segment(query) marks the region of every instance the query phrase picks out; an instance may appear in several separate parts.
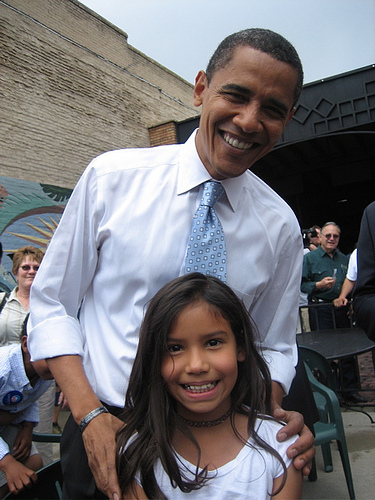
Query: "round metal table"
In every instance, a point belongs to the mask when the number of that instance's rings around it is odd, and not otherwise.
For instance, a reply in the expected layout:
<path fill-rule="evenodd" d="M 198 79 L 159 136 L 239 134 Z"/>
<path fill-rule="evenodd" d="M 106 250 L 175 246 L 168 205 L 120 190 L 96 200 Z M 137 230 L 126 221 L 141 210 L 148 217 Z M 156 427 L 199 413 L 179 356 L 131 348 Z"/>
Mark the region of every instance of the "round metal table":
<path fill-rule="evenodd" d="M 375 347 L 375 343 L 369 339 L 363 330 L 356 328 L 339 328 L 335 329 L 314 331 L 305 333 L 297 334 L 297 343 L 302 346 L 311 348 L 318 352 L 328 359 L 338 359 L 350 356 L 354 356 L 369 351 Z"/>

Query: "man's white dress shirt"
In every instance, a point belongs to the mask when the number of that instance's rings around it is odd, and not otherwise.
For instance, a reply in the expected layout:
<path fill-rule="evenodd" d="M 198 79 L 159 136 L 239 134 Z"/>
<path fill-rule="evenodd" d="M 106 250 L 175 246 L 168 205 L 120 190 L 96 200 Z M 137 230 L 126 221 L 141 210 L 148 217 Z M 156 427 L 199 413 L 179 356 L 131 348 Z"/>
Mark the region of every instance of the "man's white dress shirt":
<path fill-rule="evenodd" d="M 72 195 L 34 281 L 31 292 L 31 320 L 29 326 L 29 347 L 33 360 L 64 355 L 82 355 L 85 371 L 94 391 L 101 400 L 114 406 L 123 406 L 127 384 L 137 348 L 139 329 L 146 304 L 163 285 L 184 273 L 185 256 L 193 216 L 201 198 L 202 184 L 211 178 L 198 156 L 194 133 L 185 144 L 141 149 L 125 149 L 105 153 L 93 160 L 84 173 Z M 291 209 L 273 190 L 248 170 L 241 176 L 221 181 L 226 192 L 214 207 L 225 232 L 227 255 L 227 283 L 245 303 L 258 327 L 261 346 L 268 362 L 273 380 L 279 381 L 288 390 L 295 373 L 294 368 L 297 358 L 295 337 L 301 274 L 302 240 L 298 223 Z M 76 318 L 80 307 L 80 323 Z"/>
<path fill-rule="evenodd" d="M 349 259 L 348 268 L 346 276 L 347 279 L 355 282 L 357 279 L 358 270 L 357 263 L 357 249 L 354 249 L 354 250 L 351 254 Z"/>

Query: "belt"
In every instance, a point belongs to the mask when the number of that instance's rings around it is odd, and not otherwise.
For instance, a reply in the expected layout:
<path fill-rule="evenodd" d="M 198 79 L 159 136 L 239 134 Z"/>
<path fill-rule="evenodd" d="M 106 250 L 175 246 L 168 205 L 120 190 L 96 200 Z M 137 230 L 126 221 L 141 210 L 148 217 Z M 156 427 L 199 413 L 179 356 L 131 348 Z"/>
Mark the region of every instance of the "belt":
<path fill-rule="evenodd" d="M 105 406 L 108 409 L 109 413 L 110 413 L 115 416 L 118 417 L 123 413 L 124 409 L 124 408 L 117 407 L 109 405 L 105 403 L 102 403 L 104 407 Z"/>

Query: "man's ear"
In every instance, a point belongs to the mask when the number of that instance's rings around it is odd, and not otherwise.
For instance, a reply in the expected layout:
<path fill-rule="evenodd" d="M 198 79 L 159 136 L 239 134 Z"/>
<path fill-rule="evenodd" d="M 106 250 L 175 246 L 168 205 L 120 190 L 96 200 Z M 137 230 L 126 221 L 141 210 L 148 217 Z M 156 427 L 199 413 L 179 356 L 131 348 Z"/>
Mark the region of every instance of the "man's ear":
<path fill-rule="evenodd" d="M 23 337 L 22 335 L 21 341 L 21 345 L 23 352 L 27 353 L 28 354 L 29 352 L 27 346 L 27 337 L 25 334 Z"/>
<path fill-rule="evenodd" d="M 206 73 L 202 70 L 201 69 L 196 77 L 195 81 L 194 94 L 194 101 L 193 99 L 194 106 L 198 107 L 202 105 L 203 101 L 203 95 L 205 90 L 208 86 L 208 83 Z"/>
<path fill-rule="evenodd" d="M 296 107 L 293 107 L 290 112 L 287 118 L 286 124 L 288 124 L 294 115 L 296 110 Z"/>

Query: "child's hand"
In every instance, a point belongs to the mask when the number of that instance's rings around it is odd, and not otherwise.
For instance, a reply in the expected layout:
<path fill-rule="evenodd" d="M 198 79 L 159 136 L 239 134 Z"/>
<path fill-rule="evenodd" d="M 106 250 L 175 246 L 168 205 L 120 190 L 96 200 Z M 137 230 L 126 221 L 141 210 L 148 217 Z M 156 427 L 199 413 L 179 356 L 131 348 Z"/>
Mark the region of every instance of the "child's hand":
<path fill-rule="evenodd" d="M 61 408 L 65 410 L 69 410 L 70 409 L 69 404 L 67 400 L 62 391 L 61 391 L 59 395 L 58 404 Z"/>
<path fill-rule="evenodd" d="M 18 494 L 23 488 L 33 486 L 31 485 L 37 481 L 37 474 L 32 470 L 26 467 L 16 460 L 8 453 L 0 462 L 0 468 L 6 476 L 8 488 L 12 494 Z"/>
<path fill-rule="evenodd" d="M 13 449 L 13 456 L 16 460 L 20 461 L 24 461 L 29 457 L 31 449 L 32 441 L 32 432 L 34 424 L 30 422 L 23 422 L 22 427 L 15 439 Z"/>

